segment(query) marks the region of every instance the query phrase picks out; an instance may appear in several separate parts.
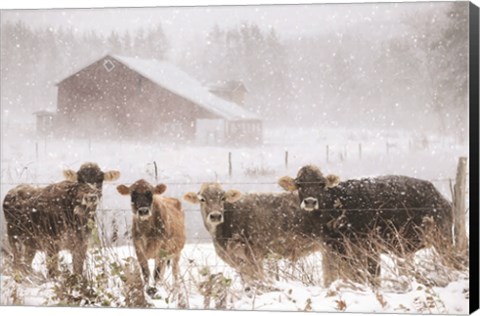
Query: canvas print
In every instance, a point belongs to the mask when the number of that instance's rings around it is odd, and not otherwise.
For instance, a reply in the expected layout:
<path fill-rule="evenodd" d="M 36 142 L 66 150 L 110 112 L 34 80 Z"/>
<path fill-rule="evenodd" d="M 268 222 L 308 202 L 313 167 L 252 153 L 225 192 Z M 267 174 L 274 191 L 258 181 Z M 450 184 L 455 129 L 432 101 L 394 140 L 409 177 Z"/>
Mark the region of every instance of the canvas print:
<path fill-rule="evenodd" d="M 469 39 L 470 3 L 463 2 L 390 3 L 165 7 L 137 8 L 1 10 L 1 305 L 293 311 L 322 312 L 468 314 L 470 299 L 469 224 L 470 212 Z"/>

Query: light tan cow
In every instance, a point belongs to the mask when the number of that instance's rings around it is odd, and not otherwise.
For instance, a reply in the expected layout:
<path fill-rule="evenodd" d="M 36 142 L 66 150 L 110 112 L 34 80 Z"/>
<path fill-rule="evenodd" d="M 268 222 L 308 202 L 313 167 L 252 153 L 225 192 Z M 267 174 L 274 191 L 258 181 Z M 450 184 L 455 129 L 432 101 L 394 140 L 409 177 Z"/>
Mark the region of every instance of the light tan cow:
<path fill-rule="evenodd" d="M 179 268 L 180 255 L 185 243 L 186 237 L 184 219 L 184 214 L 180 201 L 174 198 L 160 196 L 166 189 L 166 185 L 160 184 L 154 187 L 146 181 L 142 179 L 137 181 L 129 187 L 122 185 L 117 186 L 117 191 L 122 195 L 129 195 L 131 198 L 131 203 L 133 215 L 132 236 L 138 261 L 141 267 L 146 287 L 150 282 L 150 272 L 148 266 L 148 259 L 155 259 L 154 279 L 155 283 L 162 281 L 167 262 L 171 262 L 173 275 L 177 282 L 180 273 Z M 151 286 L 149 290 L 153 289 Z"/>

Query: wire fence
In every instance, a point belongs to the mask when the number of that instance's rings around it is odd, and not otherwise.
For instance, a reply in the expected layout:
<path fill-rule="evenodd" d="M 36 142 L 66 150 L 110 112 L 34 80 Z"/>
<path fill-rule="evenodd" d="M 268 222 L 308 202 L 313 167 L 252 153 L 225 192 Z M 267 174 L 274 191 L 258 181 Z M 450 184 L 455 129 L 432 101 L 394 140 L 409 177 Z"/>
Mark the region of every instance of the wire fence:
<path fill-rule="evenodd" d="M 216 181 L 209 180 L 205 181 L 185 182 L 176 182 L 160 181 L 158 182 L 167 185 L 176 185 L 180 186 L 199 185 L 215 182 L 221 185 L 276 185 L 279 183 L 271 181 L 247 182 L 225 181 Z M 12 185 L 10 186 L 18 185 L 27 184 L 35 186 L 44 186 L 53 184 L 58 182 L 31 182 L 27 183 L 23 182 L 1 182 L 0 185 Z M 130 182 L 125 183 L 123 182 L 104 182 L 103 185 L 106 186 L 114 186 L 122 184 L 129 186 L 134 183 Z M 426 181 L 435 182 L 450 182 L 455 180 L 452 178 L 435 178 L 433 179 L 429 179 Z M 324 183 L 322 182 L 301 182 L 307 184 Z"/>

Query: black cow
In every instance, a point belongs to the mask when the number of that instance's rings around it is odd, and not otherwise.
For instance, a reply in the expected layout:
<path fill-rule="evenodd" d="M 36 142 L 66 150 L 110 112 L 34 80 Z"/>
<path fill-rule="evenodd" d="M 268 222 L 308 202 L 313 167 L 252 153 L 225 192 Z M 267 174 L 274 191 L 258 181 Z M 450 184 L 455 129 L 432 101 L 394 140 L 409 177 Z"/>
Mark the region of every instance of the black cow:
<path fill-rule="evenodd" d="M 287 176 L 279 179 L 279 185 L 287 191 L 298 191 L 301 209 L 309 213 L 312 224 L 310 234 L 323 240 L 331 251 L 326 251 L 323 267 L 325 286 L 329 286 L 332 281 L 338 277 L 339 266 L 346 264 L 351 267 L 358 267 L 358 262 L 366 262 L 368 269 L 368 279 L 373 285 L 377 284 L 377 277 L 380 273 L 380 252 L 392 252 L 410 262 L 415 252 L 425 247 L 434 245 L 439 254 L 447 254 L 453 245 L 452 229 L 453 223 L 452 206 L 430 182 L 405 176 L 386 176 L 339 182 L 338 176 L 330 175 L 325 177 L 316 166 L 308 165 L 300 169 L 295 180 Z"/>

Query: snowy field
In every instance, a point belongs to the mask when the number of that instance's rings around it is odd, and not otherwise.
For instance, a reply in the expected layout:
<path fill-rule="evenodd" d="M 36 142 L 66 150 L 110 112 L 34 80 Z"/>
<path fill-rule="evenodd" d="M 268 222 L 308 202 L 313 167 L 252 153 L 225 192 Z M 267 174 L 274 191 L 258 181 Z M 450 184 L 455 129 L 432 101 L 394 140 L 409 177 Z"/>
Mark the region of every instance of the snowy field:
<path fill-rule="evenodd" d="M 224 278 L 231 282 L 226 288 L 227 298 L 226 309 L 233 310 L 307 311 L 333 312 L 337 311 L 356 312 L 457 314 L 468 314 L 468 273 L 455 272 L 449 276 L 450 280 L 443 286 L 428 287 L 411 280 L 404 280 L 403 289 L 383 280 L 381 288 L 375 291 L 368 287 L 358 284 L 345 283 L 339 280 L 326 289 L 321 286 L 321 256 L 317 254 L 305 258 L 295 265 L 288 262 L 279 261 L 279 280 L 272 283 L 272 289 L 266 292 L 246 295 L 237 274 L 217 257 L 211 244 L 188 244 L 183 250 L 181 264 L 181 281 L 179 286 L 174 288 L 169 268 L 167 269 L 165 283 L 157 287 L 158 291 L 153 298 L 146 297 L 151 307 L 164 308 L 176 308 L 180 306 L 195 309 L 204 309 L 204 297 L 200 291 L 199 284 L 206 279 L 204 272 L 207 266 L 210 274 L 221 272 Z M 2 304 L 43 305 L 54 305 L 61 304 L 55 295 L 55 283 L 47 280 L 43 277 L 46 273 L 43 255 L 37 254 L 33 264 L 37 275 L 17 284 L 10 276 L 2 275 Z M 110 288 L 102 291 L 113 294 L 109 300 L 109 306 L 123 306 L 125 298 L 114 276 L 110 282 Z M 124 246 L 119 248 L 104 250 L 114 261 L 121 262 L 126 258 L 134 256 L 133 247 Z M 381 277 L 387 280 L 392 277 L 387 275 L 395 272 L 388 257 L 384 256 L 382 266 L 385 271 Z M 87 271 L 94 266 L 98 267 L 98 261 L 94 261 L 95 254 L 104 253 L 100 251 L 90 255 L 90 261 L 87 265 Z M 429 260 L 427 252 L 417 254 L 419 263 Z M 68 253 L 62 253 L 63 263 L 70 264 L 71 259 Z M 438 270 L 426 267 L 425 273 L 439 274 Z M 208 308 L 214 308 L 214 299 Z M 13 301 L 11 297 L 17 297 L 19 301 Z M 311 278 L 303 277 L 306 272 Z M 149 267 L 153 270 L 153 261 Z M 97 306 L 103 305 L 98 301 Z"/>
<path fill-rule="evenodd" d="M 295 176 L 297 169 L 309 162 L 318 165 L 324 173 L 335 173 L 343 179 L 392 174 L 400 174 L 430 180 L 451 201 L 450 181 L 454 179 L 459 156 L 468 156 L 468 145 L 461 145 L 451 139 L 430 134 L 420 134 L 397 130 L 365 130 L 325 128 L 287 129 L 266 129 L 264 146 L 255 147 L 206 147 L 168 143 L 122 141 L 70 140 L 36 138 L 28 129 L 9 129 L 2 133 L 1 174 L 1 200 L 9 189 L 20 183 L 48 184 L 62 179 L 62 170 L 68 168 L 77 170 L 82 163 L 88 161 L 97 162 L 103 170 L 119 170 L 122 174 L 117 183 L 105 183 L 98 226 L 108 240 L 115 225 L 122 236 L 109 252 L 118 261 L 133 255 L 128 234 L 131 221 L 128 199 L 119 195 L 114 188 L 119 184 L 131 183 L 141 178 L 153 182 L 166 183 L 168 187 L 165 195 L 181 198 L 185 192 L 198 191 L 201 182 L 214 181 L 224 183 L 224 188 L 235 188 L 245 192 L 281 192 L 276 180 L 283 175 Z M 418 267 L 428 274 L 440 271 L 440 286 L 427 287 L 412 280 L 402 280 L 402 287 L 387 281 L 393 277 L 384 274 L 381 288 L 375 291 L 368 287 L 356 284 L 346 284 L 339 280 L 326 290 L 321 285 L 321 256 L 316 254 L 302 260 L 297 266 L 282 261 L 279 280 L 275 280 L 270 291 L 248 295 L 244 294 L 238 275 L 223 263 L 216 255 L 203 226 L 198 209 L 184 201 L 183 205 L 186 213 L 187 245 L 182 254 L 183 293 L 182 305 L 191 308 L 203 308 L 203 297 L 197 288 L 202 276 L 199 271 L 207 267 L 211 273 L 221 272 L 229 280 L 227 309 L 256 310 L 324 311 L 468 314 L 468 272 L 443 271 L 434 265 L 424 264 Z M 17 284 L 8 273 L 8 258 L 3 258 L 1 304 L 18 303 L 24 305 L 54 305 L 59 303 L 54 294 L 55 283 L 44 279 L 44 257 L 38 253 L 35 260 L 36 277 Z M 152 306 L 162 308 L 175 308 L 179 307 L 178 290 L 171 289 L 171 279 L 149 302 Z M 122 295 L 112 286 L 112 306 L 122 306 Z M 385 274 L 393 273 L 390 258 L 384 255 Z M 232 175 L 229 176 L 228 152 L 232 155 Z M 429 256 L 426 252 L 419 254 L 419 262 L 435 262 L 421 259 Z M 69 262 L 69 255 L 65 254 L 65 262 Z M 288 150 L 288 164 L 284 155 Z M 155 176 L 154 161 L 158 168 Z"/>

